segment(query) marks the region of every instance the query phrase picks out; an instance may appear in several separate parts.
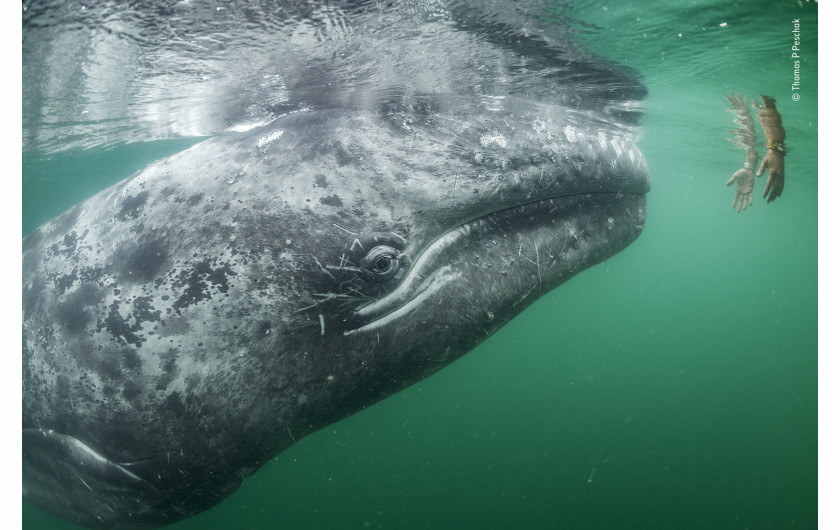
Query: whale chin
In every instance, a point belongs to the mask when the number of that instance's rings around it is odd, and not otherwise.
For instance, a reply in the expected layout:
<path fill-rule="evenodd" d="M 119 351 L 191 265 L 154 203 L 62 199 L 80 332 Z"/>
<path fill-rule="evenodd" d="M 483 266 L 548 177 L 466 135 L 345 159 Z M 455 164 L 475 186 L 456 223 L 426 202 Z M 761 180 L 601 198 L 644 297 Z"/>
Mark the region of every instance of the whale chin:
<path fill-rule="evenodd" d="M 130 465 L 113 462 L 77 438 L 48 429 L 28 428 L 22 430 L 23 452 L 22 477 L 23 497 L 32 504 L 51 514 L 90 528 L 133 528 L 156 527 L 173 520 L 159 509 L 164 505 L 165 495 L 147 481 L 128 469 Z M 192 513 L 182 513 L 180 517 L 187 517 Z"/>

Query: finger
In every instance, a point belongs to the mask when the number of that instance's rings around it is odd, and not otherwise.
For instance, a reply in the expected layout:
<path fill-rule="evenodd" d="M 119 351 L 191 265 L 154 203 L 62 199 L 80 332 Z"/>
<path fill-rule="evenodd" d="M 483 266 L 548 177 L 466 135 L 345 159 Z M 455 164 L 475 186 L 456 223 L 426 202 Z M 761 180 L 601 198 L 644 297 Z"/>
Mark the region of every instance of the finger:
<path fill-rule="evenodd" d="M 734 175 L 726 182 L 726 186 L 730 186 L 736 181 L 736 177 L 737 173 L 736 174 L 732 174 Z"/>
<path fill-rule="evenodd" d="M 777 182 L 773 189 L 770 197 L 769 202 L 773 201 L 781 195 L 781 189 Z"/>
<path fill-rule="evenodd" d="M 767 168 L 767 158 L 763 159 L 758 171 L 756 174 L 756 177 L 762 177 L 766 168 Z"/>
<path fill-rule="evenodd" d="M 766 199 L 768 195 L 772 189 L 772 186 L 774 181 L 772 172 L 769 172 L 767 181 L 762 197 Z M 768 202 L 772 202 L 772 199 L 768 198 Z"/>
<path fill-rule="evenodd" d="M 782 172 L 778 171 L 774 171 L 773 178 L 773 190 L 771 194 L 773 201 L 781 196 L 784 186 L 784 178 Z"/>

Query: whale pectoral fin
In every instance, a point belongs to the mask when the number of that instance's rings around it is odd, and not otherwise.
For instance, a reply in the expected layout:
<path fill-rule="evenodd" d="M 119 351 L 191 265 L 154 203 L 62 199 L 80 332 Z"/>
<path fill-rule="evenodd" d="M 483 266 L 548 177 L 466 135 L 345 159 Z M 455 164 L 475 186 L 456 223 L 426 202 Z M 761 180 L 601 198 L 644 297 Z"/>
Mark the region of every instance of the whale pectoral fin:
<path fill-rule="evenodd" d="M 54 515 L 92 527 L 113 527 L 116 521 L 125 522 L 125 513 L 144 514 L 161 502 L 163 495 L 151 483 L 107 458 L 76 438 L 49 429 L 29 428 L 22 431 L 23 463 L 23 496 L 34 505 Z"/>

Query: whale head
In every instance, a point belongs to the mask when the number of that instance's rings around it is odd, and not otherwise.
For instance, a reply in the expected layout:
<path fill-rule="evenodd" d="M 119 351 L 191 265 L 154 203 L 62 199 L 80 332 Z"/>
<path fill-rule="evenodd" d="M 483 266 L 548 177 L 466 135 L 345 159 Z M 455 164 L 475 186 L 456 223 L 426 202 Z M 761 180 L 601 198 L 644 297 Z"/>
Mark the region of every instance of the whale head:
<path fill-rule="evenodd" d="M 285 4 L 256 21 L 248 10 L 218 13 L 201 1 L 173 7 L 207 24 L 183 27 L 197 41 L 170 39 L 156 10 L 120 21 L 137 29 L 126 42 L 95 41 L 88 53 L 101 59 L 119 43 L 138 52 L 118 51 L 142 70 L 157 61 L 180 67 L 127 89 L 128 104 L 116 111 L 133 127 L 57 120 L 25 121 L 27 144 L 46 151 L 84 138 L 166 137 L 187 129 L 214 137 L 159 161 L 66 211 L 23 240 L 23 474 L 25 498 L 48 512 L 90 527 L 152 527 L 170 523 L 212 507 L 236 490 L 244 478 L 304 436 L 348 416 L 429 375 L 464 355 L 545 293 L 628 246 L 644 229 L 649 168 L 635 143 L 643 88 L 633 73 L 580 50 L 568 27 L 540 19 L 542 3 L 534 3 L 531 16 L 499 4 L 433 3 L 425 5 L 362 3 Z M 25 15 L 23 56 L 62 62 L 55 27 L 38 23 L 46 13 Z M 115 19 L 94 14 L 81 25 L 67 24 L 83 36 L 97 35 Z M 117 82 L 93 60 L 85 72 L 92 86 Z M 227 45 L 223 53 L 198 56 L 188 42 L 212 43 L 214 37 Z M 210 91 L 195 70 L 233 72 Z M 190 105 L 189 79 L 198 93 Z"/>

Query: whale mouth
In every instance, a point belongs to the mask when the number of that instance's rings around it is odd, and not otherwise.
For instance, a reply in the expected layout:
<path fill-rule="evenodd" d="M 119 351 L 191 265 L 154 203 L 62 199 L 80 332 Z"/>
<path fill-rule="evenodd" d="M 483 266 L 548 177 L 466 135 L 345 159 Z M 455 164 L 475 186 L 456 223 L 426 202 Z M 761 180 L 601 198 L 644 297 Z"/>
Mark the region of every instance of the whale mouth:
<path fill-rule="evenodd" d="M 485 215 L 458 226 L 432 242 L 413 262 L 413 266 L 399 286 L 385 295 L 357 309 L 352 320 L 358 326 L 343 333 L 353 335 L 381 329 L 413 312 L 421 311 L 432 314 L 437 306 L 443 314 L 444 293 L 449 298 L 451 289 L 483 291 L 483 296 L 465 296 L 464 300 L 485 300 L 488 306 L 479 310 L 484 312 L 504 309 L 508 303 L 535 299 L 559 285 L 577 273 L 614 255 L 636 239 L 644 227 L 646 216 L 645 193 L 602 192 L 571 195 L 536 201 Z M 477 308 L 463 307 L 463 312 L 469 312 Z M 487 296 L 488 289 L 494 291 L 494 296 Z"/>

